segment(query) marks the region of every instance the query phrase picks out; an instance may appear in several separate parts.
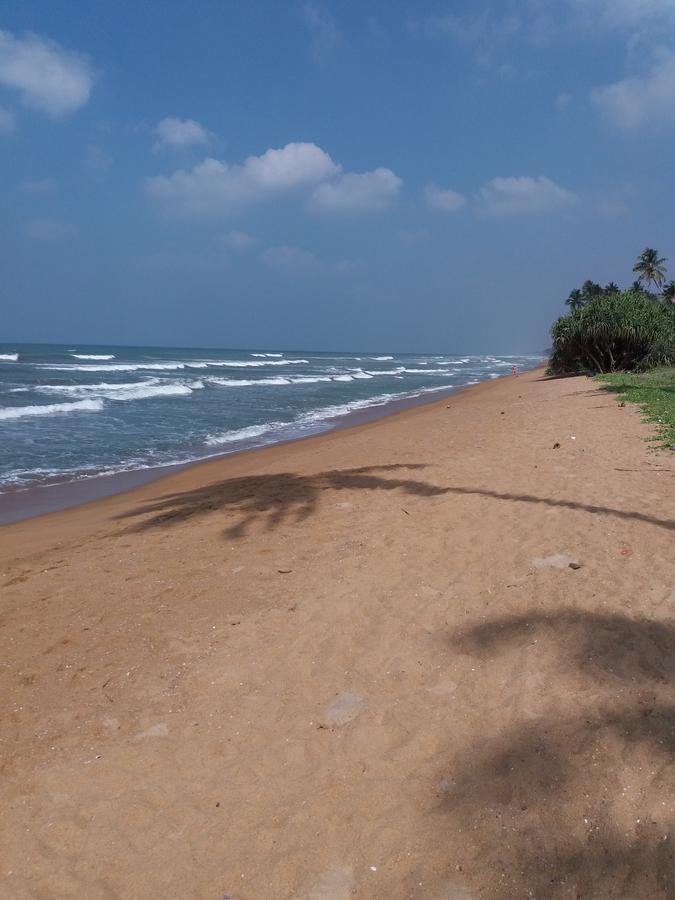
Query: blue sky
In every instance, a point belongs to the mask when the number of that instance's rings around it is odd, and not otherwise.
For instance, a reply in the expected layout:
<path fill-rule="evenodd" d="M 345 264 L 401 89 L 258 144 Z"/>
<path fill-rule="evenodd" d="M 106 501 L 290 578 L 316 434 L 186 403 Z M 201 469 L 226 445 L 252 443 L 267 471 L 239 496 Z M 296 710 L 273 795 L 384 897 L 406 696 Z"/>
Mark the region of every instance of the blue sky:
<path fill-rule="evenodd" d="M 673 206 L 675 143 L 675 0 L 517 0 L 491 3 L 378 0 L 310 2 L 195 0 L 76 0 L 66 3 L 5 0 L 0 11 L 0 93 L 2 340 L 219 346 L 522 353 L 548 346 L 548 328 L 570 290 L 586 278 L 629 284 L 633 259 L 648 244 L 675 261 Z"/>

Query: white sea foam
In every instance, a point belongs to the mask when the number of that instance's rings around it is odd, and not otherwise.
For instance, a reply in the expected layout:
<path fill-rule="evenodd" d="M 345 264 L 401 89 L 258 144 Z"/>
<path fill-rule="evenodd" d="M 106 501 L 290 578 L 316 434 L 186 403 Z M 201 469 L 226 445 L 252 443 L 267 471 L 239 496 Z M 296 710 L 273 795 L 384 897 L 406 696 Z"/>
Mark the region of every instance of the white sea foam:
<path fill-rule="evenodd" d="M 401 370 L 402 372 L 412 374 L 435 375 L 446 375 L 453 374 L 446 369 L 428 369 L 408 368 L 406 367 Z"/>
<path fill-rule="evenodd" d="M 393 360 L 394 357 L 389 355 L 384 355 L 380 356 L 376 356 L 370 357 L 368 358 L 374 361 L 388 361 Z"/>
<path fill-rule="evenodd" d="M 45 416 L 84 411 L 100 411 L 103 407 L 103 401 L 99 399 L 88 399 L 69 403 L 54 404 L 8 408 L 0 408 L 0 420 L 8 420 L 21 418 L 31 416 Z"/>
<path fill-rule="evenodd" d="M 325 382 L 329 382 L 333 380 L 333 378 L 329 376 L 289 376 L 289 380 L 291 384 L 307 384 Z"/>
<path fill-rule="evenodd" d="M 290 380 L 278 375 L 277 377 L 254 379 L 236 379 L 212 377 L 207 379 L 208 383 L 231 388 L 235 387 L 254 386 L 287 385 L 291 383 Z"/>
<path fill-rule="evenodd" d="M 102 361 L 115 359 L 115 355 L 111 354 L 84 354 L 70 353 L 74 358 L 82 360 L 97 360 Z"/>
<path fill-rule="evenodd" d="M 340 374 L 332 377 L 332 380 L 338 382 L 351 382 L 353 379 L 351 375 L 345 374 Z"/>
<path fill-rule="evenodd" d="M 0 361 L 4 362 L 11 361 L 18 361 L 18 353 L 7 353 L 5 354 L 0 354 Z"/>
<path fill-rule="evenodd" d="M 278 352 L 272 353 L 257 352 L 253 353 L 249 354 L 254 357 L 277 358 L 283 357 L 283 353 Z"/>
<path fill-rule="evenodd" d="M 148 386 L 159 383 L 157 378 L 149 378 L 142 382 L 120 383 L 106 383 L 106 382 L 91 384 L 65 385 L 40 385 L 33 388 L 36 391 L 42 393 L 57 393 L 75 396 L 85 396 L 100 393 L 107 393 L 115 391 L 124 391 L 142 386 Z"/>
<path fill-rule="evenodd" d="M 206 379 L 209 384 L 213 384 L 230 388 L 236 387 L 253 386 L 274 386 L 311 384 L 323 382 L 330 382 L 336 380 L 334 377 L 326 376 L 292 376 L 279 376 L 263 377 L 255 379 L 239 379 L 213 376 Z"/>
<path fill-rule="evenodd" d="M 210 366 L 241 368 L 260 367 L 289 365 L 308 364 L 308 359 L 267 359 L 265 360 L 204 360 L 203 362 Z M 195 365 L 193 362 L 189 365 Z"/>
<path fill-rule="evenodd" d="M 130 386 L 125 390 L 115 390 L 108 394 L 104 393 L 101 395 L 108 399 L 118 401 L 123 401 L 143 399 L 166 396 L 184 396 L 192 394 L 194 390 L 203 388 L 204 384 L 200 381 L 188 383 L 170 383 L 151 385 L 145 385 L 141 384 L 134 386 Z"/>
<path fill-rule="evenodd" d="M 214 446 L 228 444 L 246 440 L 250 440 L 280 429 L 290 423 L 272 422 L 263 424 L 245 427 L 224 432 L 220 434 L 207 436 L 205 443 L 210 446 Z"/>
<path fill-rule="evenodd" d="M 367 374 L 371 376 L 386 375 L 399 375 L 405 371 L 405 367 L 400 366 L 395 369 L 381 370 L 365 370 Z"/>
<path fill-rule="evenodd" d="M 374 397 L 322 407 L 303 413 L 290 422 L 273 422 L 226 431 L 216 435 L 209 435 L 206 440 L 208 446 L 219 446 L 254 439 L 282 431 L 289 432 L 310 428 L 363 409 L 383 406 L 395 400 L 410 399 L 429 393 L 448 390 L 448 386 L 425 388 L 415 391 L 382 394 Z"/>
<path fill-rule="evenodd" d="M 161 382 L 156 377 L 141 382 L 116 384 L 104 383 L 85 385 L 46 385 L 35 387 L 36 392 L 57 393 L 79 397 L 95 397 L 118 401 L 124 401 L 166 396 L 181 396 L 191 394 L 194 390 L 203 388 L 204 384 L 201 380 L 173 382 L 169 381 Z"/>
<path fill-rule="evenodd" d="M 80 372 L 118 372 L 152 370 L 170 371 L 184 369 L 186 364 L 180 362 L 169 362 L 165 363 L 112 364 L 96 365 L 84 365 L 84 366 L 73 364 L 56 365 L 50 364 L 39 364 L 37 368 L 53 371 Z"/>

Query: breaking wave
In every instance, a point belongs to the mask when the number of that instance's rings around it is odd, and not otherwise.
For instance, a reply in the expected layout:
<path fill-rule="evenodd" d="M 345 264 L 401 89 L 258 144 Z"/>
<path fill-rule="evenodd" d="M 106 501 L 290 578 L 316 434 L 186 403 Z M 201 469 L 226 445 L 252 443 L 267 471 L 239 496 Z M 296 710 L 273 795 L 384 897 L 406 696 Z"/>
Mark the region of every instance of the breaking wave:
<path fill-rule="evenodd" d="M 21 418 L 31 416 L 45 416 L 87 411 L 91 412 L 103 410 L 103 404 L 102 400 L 94 399 L 88 399 L 70 403 L 52 404 L 20 407 L 14 408 L 0 408 L 0 420 L 8 420 Z"/>

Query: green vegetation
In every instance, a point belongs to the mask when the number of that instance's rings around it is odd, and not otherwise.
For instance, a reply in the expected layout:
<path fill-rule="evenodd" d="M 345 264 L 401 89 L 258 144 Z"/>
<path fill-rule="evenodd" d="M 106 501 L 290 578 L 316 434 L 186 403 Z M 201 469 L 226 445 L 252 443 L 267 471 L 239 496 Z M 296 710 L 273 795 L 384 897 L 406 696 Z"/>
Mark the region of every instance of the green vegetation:
<path fill-rule="evenodd" d="M 652 248 L 645 248 L 636 261 L 633 267 L 633 272 L 638 273 L 638 280 L 641 284 L 649 286 L 651 283 L 656 289 L 660 289 L 665 278 L 665 262 L 668 260 L 659 257 L 658 252 Z"/>
<path fill-rule="evenodd" d="M 642 372 L 656 367 L 675 364 L 675 309 L 673 281 L 664 286 L 666 261 L 652 248 L 646 248 L 638 258 L 632 270 L 640 275 L 628 291 L 622 292 L 613 281 L 604 288 L 589 279 L 579 289 L 571 292 L 566 302 L 572 312 L 559 318 L 552 327 L 553 349 L 549 370 L 550 374 L 570 374 L 583 372 L 604 373 L 620 371 Z M 642 285 L 663 288 L 663 294 L 652 293 Z"/>
<path fill-rule="evenodd" d="M 604 382 L 608 390 L 618 393 L 622 399 L 639 405 L 645 413 L 645 420 L 657 424 L 658 432 L 655 439 L 672 448 L 675 444 L 675 367 L 654 369 L 641 374 L 615 373 L 598 376 L 598 379 Z"/>

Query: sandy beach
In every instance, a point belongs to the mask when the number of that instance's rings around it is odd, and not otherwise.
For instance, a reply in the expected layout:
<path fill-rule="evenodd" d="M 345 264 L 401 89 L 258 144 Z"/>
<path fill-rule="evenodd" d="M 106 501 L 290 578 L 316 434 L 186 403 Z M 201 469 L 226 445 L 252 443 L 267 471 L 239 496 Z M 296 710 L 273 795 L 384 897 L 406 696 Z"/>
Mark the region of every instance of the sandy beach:
<path fill-rule="evenodd" d="M 357 427 L 194 466 L 136 490 L 0 529 L 2 748 L 0 896 L 9 900 L 68 898 L 143 900 L 281 900 L 540 898 L 666 898 L 675 896 L 674 826 L 675 674 L 675 466 L 672 453 L 654 450 L 639 414 L 585 377 L 550 380 L 539 370 L 475 386 L 455 396 Z"/>

